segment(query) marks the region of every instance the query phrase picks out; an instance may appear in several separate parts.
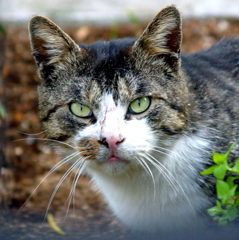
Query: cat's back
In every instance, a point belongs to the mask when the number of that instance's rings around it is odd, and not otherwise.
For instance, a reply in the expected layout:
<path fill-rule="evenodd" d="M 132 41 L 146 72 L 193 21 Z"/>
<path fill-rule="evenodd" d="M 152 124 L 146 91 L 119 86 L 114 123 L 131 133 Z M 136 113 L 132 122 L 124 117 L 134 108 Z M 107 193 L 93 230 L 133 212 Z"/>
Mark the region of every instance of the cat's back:
<path fill-rule="evenodd" d="M 230 38 L 232 39 L 222 40 L 215 45 L 208 49 L 204 50 L 191 54 L 182 54 L 182 65 L 187 75 L 194 81 L 206 82 L 225 83 L 237 81 L 239 85 L 239 38 Z"/>

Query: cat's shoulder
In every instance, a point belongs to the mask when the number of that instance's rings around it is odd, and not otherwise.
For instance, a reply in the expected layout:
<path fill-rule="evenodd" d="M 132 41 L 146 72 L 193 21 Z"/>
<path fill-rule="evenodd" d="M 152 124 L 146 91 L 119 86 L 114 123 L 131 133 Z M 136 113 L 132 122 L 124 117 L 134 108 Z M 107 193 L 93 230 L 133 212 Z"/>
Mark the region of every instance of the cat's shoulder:
<path fill-rule="evenodd" d="M 239 38 L 233 38 L 227 39 L 223 39 L 211 47 L 207 49 L 202 50 L 195 53 L 189 54 L 182 54 L 182 60 L 185 65 L 189 64 L 191 65 L 200 63 L 201 64 L 216 63 L 216 67 L 218 63 L 228 64 L 231 62 L 235 63 L 235 59 L 239 61 Z"/>
<path fill-rule="evenodd" d="M 234 37 L 236 38 L 224 39 L 220 41 L 211 47 L 207 49 L 194 53 L 190 54 L 182 54 L 182 64 L 183 68 L 188 75 L 195 79 L 201 78 L 210 79 L 216 79 L 218 80 L 226 77 L 234 80 L 239 78 L 239 38 Z"/>

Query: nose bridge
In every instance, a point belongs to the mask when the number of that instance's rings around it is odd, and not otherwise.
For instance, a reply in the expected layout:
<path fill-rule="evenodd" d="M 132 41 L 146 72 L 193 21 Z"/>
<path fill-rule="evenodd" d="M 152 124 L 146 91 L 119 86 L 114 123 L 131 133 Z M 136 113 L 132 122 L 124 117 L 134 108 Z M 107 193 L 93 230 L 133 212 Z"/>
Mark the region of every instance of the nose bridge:
<path fill-rule="evenodd" d="M 122 133 L 124 122 L 124 109 L 121 105 L 119 101 L 115 101 L 113 98 L 112 94 L 106 94 L 103 98 L 101 104 L 101 110 L 99 116 L 100 131 L 99 134 L 99 142 L 104 145 L 108 148 L 113 152 L 115 152 L 119 144 L 123 142 L 124 140 L 123 131 Z"/>
<path fill-rule="evenodd" d="M 104 118 L 102 122 L 101 131 L 101 136 L 105 138 L 114 137 L 112 136 L 118 137 L 121 133 L 121 128 L 120 123 L 121 125 L 121 120 L 116 108 L 115 108 L 106 112 Z"/>

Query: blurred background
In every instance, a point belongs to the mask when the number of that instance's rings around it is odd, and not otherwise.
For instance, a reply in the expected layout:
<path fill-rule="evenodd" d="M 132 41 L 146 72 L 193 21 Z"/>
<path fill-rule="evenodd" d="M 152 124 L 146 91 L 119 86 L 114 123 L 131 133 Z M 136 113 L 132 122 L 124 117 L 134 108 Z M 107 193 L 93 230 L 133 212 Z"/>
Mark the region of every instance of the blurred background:
<path fill-rule="evenodd" d="M 70 166 L 64 166 L 57 170 L 44 180 L 25 205 L 24 204 L 47 173 L 61 158 L 57 152 L 51 149 L 46 141 L 39 139 L 44 137 L 38 116 L 37 105 L 37 87 L 40 81 L 36 73 L 36 65 L 31 54 L 27 28 L 28 22 L 33 15 L 38 14 L 46 16 L 54 21 L 60 26 L 77 42 L 91 43 L 100 40 L 108 40 L 121 37 L 135 37 L 139 36 L 151 19 L 164 7 L 173 4 L 177 6 L 182 13 L 183 23 L 183 40 L 182 49 L 186 54 L 210 47 L 222 38 L 232 37 L 239 34 L 239 0 L 203 0 L 199 1 L 189 0 L 179 0 L 175 1 L 165 0 L 153 0 L 149 1 L 137 0 L 11 0 L 0 0 L 0 227 L 0 239 L 12 239 L 22 237 L 26 239 L 38 238 L 43 239 L 55 239 L 56 235 L 44 218 L 49 201 L 55 187 Z M 69 212 L 67 200 L 74 174 L 71 174 L 61 185 L 50 205 L 49 212 L 53 213 L 59 223 L 69 235 L 63 239 L 86 239 L 90 236 L 94 239 L 107 239 L 102 236 L 109 236 L 109 239 L 123 239 L 126 235 L 127 230 L 118 223 L 109 213 L 96 189 L 89 182 L 88 178 L 84 176 L 80 179 L 76 188 L 74 204 L 69 204 Z M 66 213 L 68 221 L 63 221 Z"/>
<path fill-rule="evenodd" d="M 199 1 L 189 0 L 179 0 L 175 1 L 169 0 L 153 0 L 149 1 L 141 0 L 103 0 L 99 1 L 95 0 L 36 0 L 13 0 L 9 1 L 1 0 L 0 5 L 0 21 L 18 23 L 26 23 L 33 14 L 40 14 L 46 16 L 54 20 L 65 23 L 73 22 L 90 23 L 100 25 L 111 24 L 113 20 L 122 23 L 128 23 L 128 16 L 127 11 L 133 11 L 137 18 L 138 18 L 142 21 L 147 21 L 153 17 L 160 9 L 168 5 L 175 4 L 181 11 L 184 17 L 207 17 L 211 16 L 222 17 L 238 17 L 239 1 L 235 0 L 203 0 Z"/>

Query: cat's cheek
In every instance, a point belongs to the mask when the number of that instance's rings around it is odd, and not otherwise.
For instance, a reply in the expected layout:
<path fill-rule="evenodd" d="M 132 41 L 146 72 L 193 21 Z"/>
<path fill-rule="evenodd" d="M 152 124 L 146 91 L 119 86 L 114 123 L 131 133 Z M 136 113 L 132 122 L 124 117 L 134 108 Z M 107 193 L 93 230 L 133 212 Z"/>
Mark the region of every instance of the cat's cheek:
<path fill-rule="evenodd" d="M 134 157 L 140 154 L 150 152 L 154 146 L 155 146 L 157 141 L 156 134 L 152 130 L 146 119 L 136 119 L 128 122 L 125 126 L 125 132 L 124 130 L 125 136 L 124 134 L 126 141 L 120 146 L 125 148 L 123 149 L 118 149 L 122 152 L 124 152 L 131 157 Z"/>

